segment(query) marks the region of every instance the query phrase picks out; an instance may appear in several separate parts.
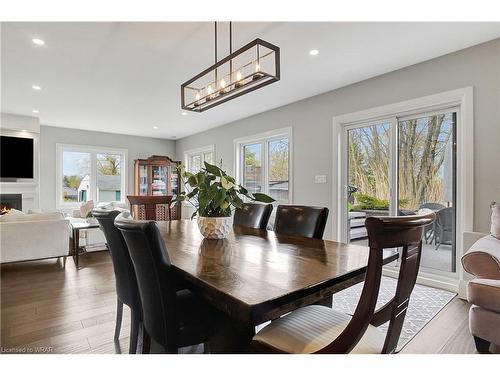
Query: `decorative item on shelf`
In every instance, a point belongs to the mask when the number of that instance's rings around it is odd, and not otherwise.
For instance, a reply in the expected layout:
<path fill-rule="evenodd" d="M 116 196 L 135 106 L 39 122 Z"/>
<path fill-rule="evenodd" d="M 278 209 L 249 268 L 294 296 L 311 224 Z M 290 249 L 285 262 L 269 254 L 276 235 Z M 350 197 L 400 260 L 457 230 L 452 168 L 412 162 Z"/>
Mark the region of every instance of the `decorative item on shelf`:
<path fill-rule="evenodd" d="M 202 235 L 208 239 L 223 239 L 228 235 L 232 227 L 232 210 L 236 208 L 241 208 L 243 204 L 242 196 L 247 198 L 252 201 L 256 201 L 266 203 L 274 202 L 274 199 L 263 193 L 257 193 L 251 194 L 242 186 L 236 184 L 234 178 L 226 174 L 222 169 L 215 165 L 204 162 L 204 168 L 199 172 L 195 174 L 185 171 L 183 166 L 178 166 L 181 170 L 181 174 L 184 179 L 183 183 L 188 188 L 189 192 L 183 191 L 171 202 L 175 203 L 186 201 L 193 205 L 196 209 L 191 218 L 193 218 L 198 214 L 198 226 Z"/>
<path fill-rule="evenodd" d="M 198 112 L 202 112 L 230 100 L 280 80 L 280 51 L 279 47 L 258 38 L 234 52 L 232 50 L 232 22 L 229 22 L 229 55 L 218 62 L 217 55 L 217 22 L 215 22 L 215 63 L 188 81 L 181 85 L 181 106 L 183 110 Z"/>

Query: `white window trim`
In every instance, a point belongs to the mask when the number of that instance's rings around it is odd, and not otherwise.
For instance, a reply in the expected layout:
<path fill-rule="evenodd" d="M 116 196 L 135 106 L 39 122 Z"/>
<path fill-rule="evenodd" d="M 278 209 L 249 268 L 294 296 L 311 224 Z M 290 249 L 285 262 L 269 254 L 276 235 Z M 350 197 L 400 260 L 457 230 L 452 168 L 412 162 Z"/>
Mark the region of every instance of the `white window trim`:
<path fill-rule="evenodd" d="M 188 170 L 189 166 L 189 158 L 194 155 L 198 154 L 202 154 L 208 152 L 212 152 L 213 154 L 213 159 L 216 164 L 216 161 L 215 144 L 211 144 L 211 145 L 204 146 L 184 151 L 184 164 L 187 170 Z"/>
<path fill-rule="evenodd" d="M 293 195 L 293 142 L 293 130 L 292 126 L 281 128 L 272 130 L 246 137 L 242 137 L 234 139 L 234 171 L 237 184 L 241 184 L 242 182 L 241 174 L 242 170 L 242 164 L 240 159 L 243 145 L 255 142 L 261 142 L 265 140 L 267 141 L 284 137 L 289 137 L 289 200 L 288 204 L 292 204 L 294 202 Z M 267 184 L 268 176 L 264 176 L 264 183 Z M 268 166 L 266 164 L 266 170 L 268 170 Z"/>
<path fill-rule="evenodd" d="M 465 274 L 460 264 L 460 259 L 464 252 L 463 241 L 463 231 L 473 232 L 474 196 L 473 137 L 474 133 L 473 100 L 473 87 L 467 87 L 378 107 L 353 113 L 333 117 L 333 146 L 337 148 L 337 152 L 333 152 L 332 211 L 337 213 L 337 220 L 333 220 L 333 240 L 342 240 L 341 235 L 342 231 L 343 199 L 342 195 L 345 190 L 342 186 L 343 172 L 346 162 L 345 157 L 342 153 L 342 144 L 343 128 L 351 125 L 395 117 L 400 117 L 423 113 L 448 107 L 459 107 L 458 111 L 457 144 L 457 230 L 456 247 L 457 276 L 453 278 L 423 272 L 419 274 L 418 281 L 424 284 L 435 286 L 458 292 L 460 283 L 464 282 Z"/>
<path fill-rule="evenodd" d="M 63 202 L 61 198 L 62 194 L 63 160 L 62 156 L 64 151 L 70 151 L 91 153 L 91 175 L 96 177 L 97 167 L 97 163 L 94 156 L 98 153 L 120 154 L 123 158 L 123 162 L 121 172 L 121 185 L 123 188 L 121 199 L 118 203 L 122 204 L 126 204 L 126 196 L 128 192 L 128 149 L 104 147 L 81 145 L 56 143 L 56 208 L 61 209 L 74 209 L 79 207 L 83 203 L 79 202 Z M 96 198 L 94 194 L 97 190 L 97 182 L 94 178 L 91 182 L 91 196 L 88 198 L 93 200 L 97 204 Z"/>

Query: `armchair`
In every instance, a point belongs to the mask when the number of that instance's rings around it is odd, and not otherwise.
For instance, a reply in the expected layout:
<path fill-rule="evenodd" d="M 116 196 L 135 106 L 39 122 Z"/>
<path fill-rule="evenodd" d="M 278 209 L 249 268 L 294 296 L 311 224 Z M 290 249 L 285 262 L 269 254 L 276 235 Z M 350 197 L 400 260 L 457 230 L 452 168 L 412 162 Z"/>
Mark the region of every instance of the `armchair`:
<path fill-rule="evenodd" d="M 472 245 L 462 258 L 462 264 L 465 270 L 476 277 L 468 283 L 467 290 L 467 299 L 472 304 L 469 314 L 469 329 L 474 338 L 477 351 L 481 353 L 489 351 L 490 344 L 494 344 L 500 346 L 500 240 L 492 235 L 488 235 L 481 238 Z"/>

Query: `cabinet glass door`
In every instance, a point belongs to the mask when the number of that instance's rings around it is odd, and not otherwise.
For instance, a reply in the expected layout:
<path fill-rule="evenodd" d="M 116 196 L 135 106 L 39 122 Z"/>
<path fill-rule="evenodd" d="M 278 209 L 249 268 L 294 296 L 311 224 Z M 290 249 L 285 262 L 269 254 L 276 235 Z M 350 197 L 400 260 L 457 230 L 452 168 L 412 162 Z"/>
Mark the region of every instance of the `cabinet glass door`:
<path fill-rule="evenodd" d="M 148 194 L 148 185 L 147 166 L 145 165 L 139 165 L 139 195 L 143 196 L 147 196 Z"/>
<path fill-rule="evenodd" d="M 169 168 L 170 178 L 170 188 L 169 195 L 171 195 L 176 196 L 178 193 L 178 177 L 177 168 L 174 164 L 174 166 L 168 167 Z"/>
<path fill-rule="evenodd" d="M 167 167 L 163 166 L 153 165 L 151 168 L 152 173 L 151 190 L 152 195 L 160 196 L 167 195 Z"/>

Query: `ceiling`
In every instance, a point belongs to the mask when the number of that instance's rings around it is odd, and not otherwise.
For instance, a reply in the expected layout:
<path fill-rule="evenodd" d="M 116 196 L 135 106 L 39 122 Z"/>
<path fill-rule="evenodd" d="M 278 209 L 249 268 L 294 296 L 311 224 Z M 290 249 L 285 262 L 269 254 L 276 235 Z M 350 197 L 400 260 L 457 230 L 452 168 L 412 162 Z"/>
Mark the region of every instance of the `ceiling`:
<path fill-rule="evenodd" d="M 500 37 L 500 23 L 350 23 L 251 22 L 233 24 L 233 45 L 235 49 L 258 37 L 281 47 L 281 81 L 199 114 L 182 115 L 180 105 L 180 84 L 214 63 L 214 44 L 213 23 L 146 22 L 64 23 L 51 22 L 31 23 L 3 23 L 1 34 L 1 105 L 4 112 L 40 117 L 41 124 L 46 125 L 163 138 L 180 138 L 270 109 L 477 44 Z M 219 23 L 219 58 L 228 54 L 228 23 Z M 44 39 L 45 45 L 39 46 L 32 43 L 31 38 Z M 318 56 L 309 56 L 310 49 L 319 49 Z M 32 85 L 42 86 L 40 91 L 33 90 Z M 41 112 L 33 116 L 33 108 Z"/>

